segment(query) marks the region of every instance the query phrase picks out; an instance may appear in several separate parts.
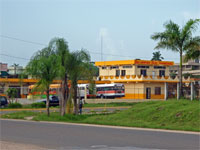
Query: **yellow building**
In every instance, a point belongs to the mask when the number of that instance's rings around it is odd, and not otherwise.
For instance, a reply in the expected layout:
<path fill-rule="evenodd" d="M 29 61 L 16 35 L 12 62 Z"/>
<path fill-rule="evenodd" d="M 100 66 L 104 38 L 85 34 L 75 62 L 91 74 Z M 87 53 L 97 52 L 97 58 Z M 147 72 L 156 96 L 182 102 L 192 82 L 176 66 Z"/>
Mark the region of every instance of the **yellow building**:
<path fill-rule="evenodd" d="M 174 64 L 174 62 L 170 61 L 159 61 L 139 60 L 122 60 L 118 61 L 109 61 L 95 62 L 95 65 L 99 67 L 99 79 L 102 81 L 109 81 L 112 83 L 123 83 L 125 86 L 125 98 L 130 99 L 167 99 L 168 95 L 168 88 L 169 84 L 177 84 L 177 89 L 178 90 L 174 91 L 174 95 L 179 95 L 177 91 L 179 90 L 177 82 L 178 83 L 179 81 L 177 77 L 173 79 L 169 77 L 169 66 L 175 65 Z M 189 77 L 188 79 L 183 79 L 183 82 L 190 82 L 190 81 Z"/>

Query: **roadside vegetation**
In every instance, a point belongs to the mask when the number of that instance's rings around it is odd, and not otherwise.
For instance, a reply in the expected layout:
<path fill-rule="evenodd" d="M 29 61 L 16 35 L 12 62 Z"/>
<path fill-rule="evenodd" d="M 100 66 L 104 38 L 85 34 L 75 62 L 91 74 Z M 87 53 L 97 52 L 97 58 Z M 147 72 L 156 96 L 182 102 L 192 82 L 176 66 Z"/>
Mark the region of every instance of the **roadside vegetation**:
<path fill-rule="evenodd" d="M 107 104 L 103 103 L 95 104 L 94 103 L 88 104 L 90 103 L 85 103 L 83 106 L 83 108 L 92 107 L 116 107 L 131 106 L 135 105 L 137 103 L 128 103 L 122 102 L 118 103 L 112 102 L 114 103 L 105 103 Z M 12 103 L 12 105 L 9 104 L 8 107 L 0 108 L 1 109 L 6 109 L 19 108 L 23 108 L 21 109 L 26 108 L 46 108 L 46 107 L 45 103 L 41 102 L 37 102 L 35 103 L 23 105 L 19 103 Z M 52 106 L 49 108 L 59 108 L 59 106 Z M 17 106 L 20 105 L 20 107 Z"/>
<path fill-rule="evenodd" d="M 179 71 L 180 75 L 179 77 L 180 91 L 180 96 L 178 99 L 181 97 L 183 97 L 182 78 L 182 73 L 183 67 L 182 69 L 183 57 L 184 52 L 185 54 L 185 61 L 190 59 L 194 59 L 199 58 L 200 54 L 199 52 L 200 42 L 200 36 L 193 36 L 193 34 L 197 31 L 199 23 L 200 23 L 200 19 L 189 19 L 182 28 L 177 24 L 172 21 L 171 20 L 165 23 L 164 24 L 165 31 L 164 32 L 160 32 L 154 33 L 151 37 L 152 40 L 159 41 L 154 49 L 164 49 L 173 51 L 179 53 L 180 63 Z"/>
<path fill-rule="evenodd" d="M 37 112 L 23 111 L 7 114 L 1 116 L 2 118 L 19 119 L 24 119 L 28 117 L 32 117 L 32 120 L 39 121 L 52 121 L 80 123 L 96 124 L 105 125 L 123 126 L 134 127 L 155 128 L 166 129 L 177 130 L 196 131 L 200 132 L 200 102 L 198 101 L 178 100 L 180 101 L 174 100 L 170 100 L 166 101 L 155 101 L 139 103 L 134 103 L 132 107 L 126 110 L 120 111 L 115 111 L 114 113 L 110 113 L 102 112 L 101 114 L 93 113 L 89 114 L 77 115 L 67 114 L 61 117 L 58 112 L 52 112 L 49 118 L 45 113 L 41 112 Z"/>
<path fill-rule="evenodd" d="M 47 115 L 50 116 L 49 103 L 50 88 L 50 84 L 52 84 L 54 80 L 59 79 L 61 80 L 61 87 L 59 92 L 60 104 L 60 114 L 61 116 L 65 115 L 66 111 L 66 105 L 72 103 L 67 101 L 72 101 L 76 105 L 72 105 L 74 114 L 78 114 L 78 108 L 79 100 L 77 100 L 78 96 L 77 89 L 78 80 L 93 80 L 93 78 L 96 73 L 90 62 L 90 55 L 87 51 L 83 49 L 75 51 L 70 51 L 68 47 L 68 43 L 62 38 L 54 38 L 49 42 L 48 46 L 37 52 L 33 55 L 30 61 L 26 67 L 26 74 L 30 75 L 38 80 L 35 89 L 40 87 L 41 92 L 46 92 L 46 105 Z M 70 79 L 70 89 L 68 88 Z"/>

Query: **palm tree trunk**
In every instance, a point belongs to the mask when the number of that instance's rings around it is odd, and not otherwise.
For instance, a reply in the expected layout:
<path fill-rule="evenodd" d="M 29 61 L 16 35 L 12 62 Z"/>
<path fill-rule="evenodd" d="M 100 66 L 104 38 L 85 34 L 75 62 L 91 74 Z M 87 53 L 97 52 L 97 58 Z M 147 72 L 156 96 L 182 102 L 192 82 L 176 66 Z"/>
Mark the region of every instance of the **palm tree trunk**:
<path fill-rule="evenodd" d="M 67 74 L 65 74 L 65 78 L 63 82 L 62 83 L 62 92 L 61 107 L 61 116 L 64 116 L 66 112 L 66 108 L 67 100 L 69 96 L 68 81 Z"/>
<path fill-rule="evenodd" d="M 74 103 L 74 114 L 77 115 L 78 114 L 78 110 L 77 99 L 77 86 L 75 85 L 73 86 L 74 92 L 74 99 L 73 97 Z"/>
<path fill-rule="evenodd" d="M 180 74 L 179 81 L 180 85 L 179 96 L 180 94 L 179 100 L 181 96 L 182 97 L 183 96 L 182 89 L 182 50 L 180 50 L 180 66 L 179 71 L 180 69 Z"/>
<path fill-rule="evenodd" d="M 46 102 L 46 106 L 48 118 L 50 116 L 49 105 L 49 86 L 46 91 L 47 101 Z"/>

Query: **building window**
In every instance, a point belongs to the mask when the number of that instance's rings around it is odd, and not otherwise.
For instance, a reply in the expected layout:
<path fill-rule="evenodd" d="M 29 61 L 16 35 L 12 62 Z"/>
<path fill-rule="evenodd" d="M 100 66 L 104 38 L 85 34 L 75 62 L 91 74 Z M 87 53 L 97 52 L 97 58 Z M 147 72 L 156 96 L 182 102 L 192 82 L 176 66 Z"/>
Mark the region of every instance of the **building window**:
<path fill-rule="evenodd" d="M 149 66 L 137 66 L 137 68 L 149 68 Z"/>
<path fill-rule="evenodd" d="M 120 76 L 120 70 L 116 70 L 116 76 Z"/>
<path fill-rule="evenodd" d="M 165 70 L 159 70 L 159 75 L 160 77 L 165 76 Z"/>
<path fill-rule="evenodd" d="M 121 76 L 125 76 L 126 74 L 126 70 L 121 70 Z"/>
<path fill-rule="evenodd" d="M 161 95 L 161 87 L 155 87 L 155 95 Z"/>
<path fill-rule="evenodd" d="M 141 75 L 146 76 L 147 76 L 146 70 L 141 70 Z"/>
<path fill-rule="evenodd" d="M 118 66 L 110 66 L 110 69 L 118 69 L 120 67 Z"/>
<path fill-rule="evenodd" d="M 166 67 L 164 66 L 154 66 L 154 69 L 166 69 Z"/>
<path fill-rule="evenodd" d="M 192 68 L 192 66 L 190 65 L 186 65 L 186 68 Z"/>
<path fill-rule="evenodd" d="M 156 74 L 155 71 L 152 71 L 152 78 L 154 79 Z"/>
<path fill-rule="evenodd" d="M 127 66 L 123 66 L 123 68 L 132 68 L 132 66 L 130 65 L 125 65 Z"/>
<path fill-rule="evenodd" d="M 103 68 L 102 66 L 102 69 L 106 69 L 108 68 L 104 66 Z"/>

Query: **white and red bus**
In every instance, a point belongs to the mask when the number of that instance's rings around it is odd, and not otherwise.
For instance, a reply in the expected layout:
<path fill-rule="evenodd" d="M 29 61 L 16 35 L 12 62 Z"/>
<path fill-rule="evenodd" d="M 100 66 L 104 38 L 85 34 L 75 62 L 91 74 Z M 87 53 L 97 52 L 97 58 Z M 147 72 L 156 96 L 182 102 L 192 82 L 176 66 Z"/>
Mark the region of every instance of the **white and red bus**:
<path fill-rule="evenodd" d="M 115 83 L 111 84 L 102 84 L 96 85 L 96 96 L 102 98 L 112 98 L 119 97 L 123 97 L 125 96 L 125 92 L 124 92 L 125 90 L 124 85 L 119 83 Z"/>
<path fill-rule="evenodd" d="M 85 97 L 85 93 L 87 96 L 87 98 L 95 98 L 96 96 L 96 94 L 94 94 L 90 93 L 89 88 L 89 84 L 78 84 L 78 92 L 77 90 L 78 94 L 77 92 L 79 98 L 79 95 L 81 99 L 84 99 Z"/>

